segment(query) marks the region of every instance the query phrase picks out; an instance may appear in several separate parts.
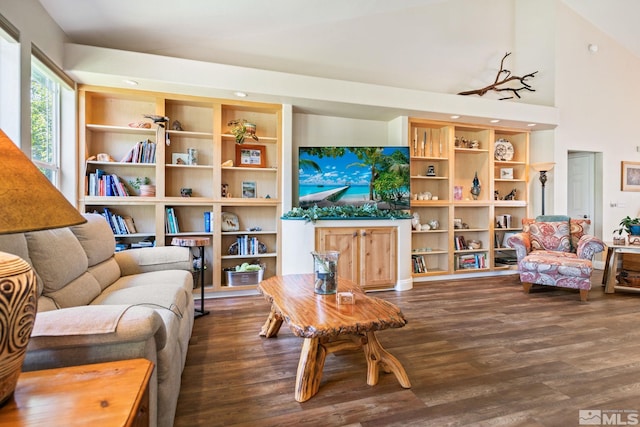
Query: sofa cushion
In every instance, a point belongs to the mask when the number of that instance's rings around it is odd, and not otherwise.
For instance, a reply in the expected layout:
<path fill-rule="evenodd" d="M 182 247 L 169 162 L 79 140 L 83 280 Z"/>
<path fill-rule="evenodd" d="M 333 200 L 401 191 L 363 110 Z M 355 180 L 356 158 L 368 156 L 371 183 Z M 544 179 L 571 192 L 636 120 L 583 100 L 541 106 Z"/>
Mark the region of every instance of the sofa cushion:
<path fill-rule="evenodd" d="M 110 257 L 109 259 L 93 266 L 89 267 L 89 272 L 95 277 L 99 284 L 102 290 L 113 284 L 120 276 L 120 270 L 119 266 L 114 257 Z"/>
<path fill-rule="evenodd" d="M 88 266 L 94 266 L 112 257 L 115 251 L 115 239 L 112 231 L 109 225 L 101 214 L 85 214 L 83 215 L 87 220 L 87 222 L 79 225 L 70 227 L 70 229 L 82 246 L 86 254 L 88 261 Z"/>
<path fill-rule="evenodd" d="M 536 222 L 530 225 L 530 229 L 529 230 L 532 250 L 543 250 L 567 252 L 571 252 L 571 242 L 569 230 L 569 221 L 558 221 L 556 222 Z"/>
<path fill-rule="evenodd" d="M 61 229 L 45 230 L 25 233 L 32 264 L 43 282 L 43 294 L 47 295 L 52 292 L 58 291 L 87 271 L 88 261 L 84 250 L 69 228 L 59 228 Z M 88 304 L 96 295 L 83 302 L 79 301 L 80 304 Z"/>
<path fill-rule="evenodd" d="M 46 292 L 45 296 L 50 297 L 58 308 L 66 308 L 86 305 L 100 294 L 101 288 L 95 278 L 90 273 L 86 272 L 84 274 L 68 283 L 67 285 L 55 291 Z M 38 306 L 38 311 L 41 309 Z"/>

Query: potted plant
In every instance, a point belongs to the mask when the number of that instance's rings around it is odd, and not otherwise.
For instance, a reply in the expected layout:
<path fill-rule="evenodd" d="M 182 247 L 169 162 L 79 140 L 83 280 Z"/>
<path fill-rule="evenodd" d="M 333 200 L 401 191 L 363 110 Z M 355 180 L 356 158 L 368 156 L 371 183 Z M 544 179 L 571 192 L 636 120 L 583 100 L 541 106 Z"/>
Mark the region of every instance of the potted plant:
<path fill-rule="evenodd" d="M 151 180 L 147 177 L 142 178 L 138 177 L 134 180 L 129 180 L 129 184 L 135 189 L 139 191 L 139 195 L 143 197 L 154 197 L 156 193 L 156 189 L 155 185 L 151 184 Z"/>
<path fill-rule="evenodd" d="M 619 228 L 613 231 L 615 235 L 616 231 L 620 237 L 621 236 L 624 231 L 630 236 L 640 236 L 640 218 L 636 217 L 632 218 L 629 216 L 627 216 L 621 220 L 619 224 Z M 616 238 L 614 235 L 614 244 L 617 240 L 621 237 Z M 625 244 L 618 241 L 617 244 Z M 624 238 L 621 239 L 624 240 Z"/>
<path fill-rule="evenodd" d="M 233 119 L 228 122 L 228 124 L 231 128 L 230 132 L 235 136 L 236 143 L 241 144 L 244 142 L 246 136 L 249 136 L 256 141 L 260 141 L 256 134 L 256 125 L 248 122 L 244 119 Z"/>

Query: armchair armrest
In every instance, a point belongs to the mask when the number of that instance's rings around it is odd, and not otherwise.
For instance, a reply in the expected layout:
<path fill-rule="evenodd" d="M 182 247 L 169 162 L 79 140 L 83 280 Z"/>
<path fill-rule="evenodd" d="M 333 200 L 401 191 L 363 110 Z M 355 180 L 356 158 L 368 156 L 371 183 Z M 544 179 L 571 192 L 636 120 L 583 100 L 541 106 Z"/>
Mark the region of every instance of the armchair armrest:
<path fill-rule="evenodd" d="M 512 248 L 516 248 L 516 256 L 519 263 L 531 250 L 531 245 L 528 233 L 521 232 L 511 236 L 507 240 L 507 245 Z"/>
<path fill-rule="evenodd" d="M 604 251 L 604 242 L 600 239 L 594 236 L 590 235 L 583 235 L 580 239 L 578 243 L 577 252 L 577 257 L 584 259 L 592 259 L 595 254 Z"/>
<path fill-rule="evenodd" d="M 155 363 L 157 351 L 165 347 L 166 341 L 166 332 L 161 316 L 152 308 L 141 306 L 125 306 L 121 305 L 101 306 L 88 305 L 42 312 L 37 313 L 33 332 L 28 344 L 24 365 L 24 371 L 44 369 L 66 366 L 96 363 L 115 360 L 145 357 Z M 104 327 L 104 322 L 100 325 L 93 325 L 92 314 L 99 310 L 101 319 L 113 320 L 115 328 L 111 331 Z"/>
<path fill-rule="evenodd" d="M 170 246 L 159 247 L 132 249 L 114 253 L 114 257 L 120 268 L 122 276 L 136 274 L 153 271 L 168 270 L 175 270 L 175 269 L 191 271 L 193 267 L 192 262 L 192 258 L 190 249 L 186 247 Z"/>

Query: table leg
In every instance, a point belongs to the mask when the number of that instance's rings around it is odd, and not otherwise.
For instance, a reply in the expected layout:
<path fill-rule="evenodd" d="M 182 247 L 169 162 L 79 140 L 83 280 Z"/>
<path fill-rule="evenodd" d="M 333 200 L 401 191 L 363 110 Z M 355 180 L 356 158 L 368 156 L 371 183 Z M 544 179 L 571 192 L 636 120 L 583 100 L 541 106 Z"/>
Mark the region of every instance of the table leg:
<path fill-rule="evenodd" d="M 303 343 L 297 372 L 295 390 L 295 400 L 299 402 L 303 402 L 308 400 L 318 392 L 320 384 L 327 351 L 324 346 L 320 343 L 318 338 L 305 338 Z"/>
<path fill-rule="evenodd" d="M 201 290 L 200 299 L 200 309 L 196 308 L 195 311 L 195 318 L 210 314 L 210 312 L 204 310 L 204 286 L 205 278 L 204 269 L 205 265 L 204 252 L 204 246 L 199 246 L 199 255 L 198 257 L 200 261 L 200 292 Z"/>
<path fill-rule="evenodd" d="M 259 335 L 269 338 L 277 336 L 280 328 L 283 322 L 283 317 L 279 314 L 272 308 L 266 321 L 262 327 Z"/>
<path fill-rule="evenodd" d="M 615 286 L 616 278 L 615 278 L 617 270 L 618 257 L 619 253 L 615 248 L 610 248 L 610 251 L 613 252 L 608 267 L 608 275 L 605 289 L 605 293 L 615 293 Z"/>
<path fill-rule="evenodd" d="M 367 343 L 363 347 L 367 361 L 368 370 L 367 375 L 367 384 L 371 386 L 376 385 L 378 381 L 378 376 L 380 368 L 388 372 L 393 372 L 400 384 L 404 388 L 410 388 L 411 385 L 407 375 L 401 363 L 392 355 L 384 349 L 373 332 L 367 332 Z"/>
<path fill-rule="evenodd" d="M 607 252 L 606 257 L 605 266 L 602 279 L 602 285 L 606 285 L 608 277 L 609 268 L 609 264 L 614 250 L 613 248 L 607 248 Z"/>

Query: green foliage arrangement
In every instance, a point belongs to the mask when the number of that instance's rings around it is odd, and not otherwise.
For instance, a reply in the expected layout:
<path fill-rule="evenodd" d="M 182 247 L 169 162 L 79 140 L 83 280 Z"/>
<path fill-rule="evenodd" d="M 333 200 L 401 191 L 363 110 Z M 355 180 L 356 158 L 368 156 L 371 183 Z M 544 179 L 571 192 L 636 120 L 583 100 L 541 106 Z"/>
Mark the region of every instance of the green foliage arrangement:
<path fill-rule="evenodd" d="M 625 232 L 629 235 L 632 235 L 631 226 L 636 226 L 640 225 L 640 218 L 634 217 L 636 218 L 632 218 L 629 216 L 624 217 L 619 224 L 620 227 L 618 229 L 614 230 L 614 233 L 618 232 L 618 235 L 622 235 L 623 232 Z"/>
<path fill-rule="evenodd" d="M 340 206 L 319 207 L 315 205 L 309 208 L 302 208 L 296 207 L 283 215 L 282 219 L 302 219 L 313 222 L 322 219 L 363 218 L 407 219 L 411 218 L 411 214 L 407 211 L 379 209 L 375 204 L 370 203 L 359 206 L 348 205 Z"/>

